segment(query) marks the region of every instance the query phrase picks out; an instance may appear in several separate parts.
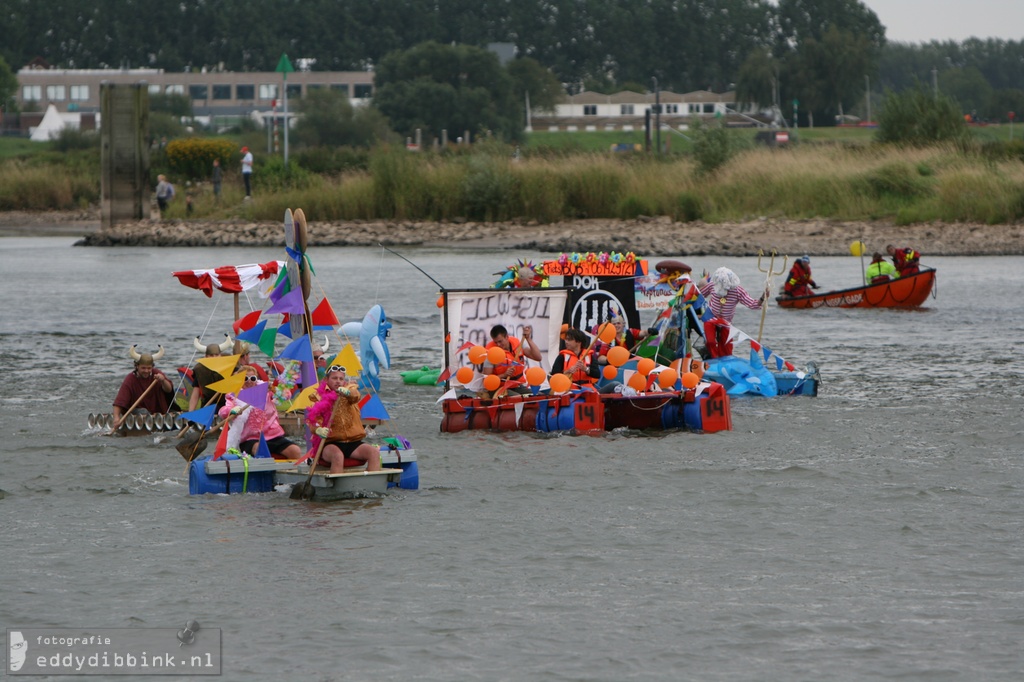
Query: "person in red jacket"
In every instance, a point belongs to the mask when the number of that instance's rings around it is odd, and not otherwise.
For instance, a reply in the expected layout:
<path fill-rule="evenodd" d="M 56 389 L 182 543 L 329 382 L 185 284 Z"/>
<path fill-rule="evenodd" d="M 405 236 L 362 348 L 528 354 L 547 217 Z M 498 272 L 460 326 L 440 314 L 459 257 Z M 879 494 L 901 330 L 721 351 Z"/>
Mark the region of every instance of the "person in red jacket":
<path fill-rule="evenodd" d="M 796 260 L 788 275 L 784 288 L 784 293 L 791 297 L 799 297 L 808 296 L 812 294 L 811 290 L 819 288 L 811 275 L 810 259 L 808 255 L 805 255 L 801 258 Z"/>
<path fill-rule="evenodd" d="M 894 245 L 889 244 L 886 248 L 888 254 L 892 257 L 893 263 L 900 277 L 914 275 L 919 273 L 919 265 L 920 253 L 909 247 L 897 249 Z"/>

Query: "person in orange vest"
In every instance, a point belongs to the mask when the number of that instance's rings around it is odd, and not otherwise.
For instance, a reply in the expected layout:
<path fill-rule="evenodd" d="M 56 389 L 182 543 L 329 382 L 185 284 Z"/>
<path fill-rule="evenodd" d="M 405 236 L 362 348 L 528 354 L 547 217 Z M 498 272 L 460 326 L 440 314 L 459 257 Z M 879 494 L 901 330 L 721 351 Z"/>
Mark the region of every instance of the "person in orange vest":
<path fill-rule="evenodd" d="M 600 364 L 595 361 L 592 349 L 584 347 L 588 341 L 587 335 L 581 330 L 574 328 L 568 328 L 564 333 L 565 348 L 560 351 L 552 366 L 552 374 L 565 373 L 574 383 L 582 385 L 593 385 L 599 379 Z"/>
<path fill-rule="evenodd" d="M 808 255 L 805 255 L 801 258 L 796 260 L 790 271 L 784 287 L 784 293 L 791 297 L 799 297 L 808 296 L 812 294 L 811 290 L 819 288 L 811 275 L 810 259 Z"/>
<path fill-rule="evenodd" d="M 892 258 L 893 263 L 900 277 L 904 277 L 917 274 L 919 273 L 919 265 L 920 253 L 909 247 L 898 249 L 891 244 L 886 247 L 887 252 Z"/>
<path fill-rule="evenodd" d="M 485 367 L 482 373 L 498 375 L 502 380 L 521 378 L 525 370 L 524 358 L 528 358 L 537 362 L 541 362 L 542 358 L 540 349 L 535 344 L 532 338 L 532 327 L 528 325 L 523 327 L 522 336 L 522 341 L 518 338 L 509 335 L 507 328 L 503 325 L 497 324 L 492 327 L 490 331 L 491 341 L 484 347 L 488 350 L 495 347 L 501 348 L 505 353 L 505 361 L 496 365 Z"/>

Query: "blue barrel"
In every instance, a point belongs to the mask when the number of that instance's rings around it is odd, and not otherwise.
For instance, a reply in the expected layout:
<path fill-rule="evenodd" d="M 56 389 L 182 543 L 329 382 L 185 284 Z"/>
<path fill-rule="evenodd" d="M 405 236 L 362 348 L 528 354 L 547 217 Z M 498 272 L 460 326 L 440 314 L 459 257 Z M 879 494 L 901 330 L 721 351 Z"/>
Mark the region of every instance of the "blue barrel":
<path fill-rule="evenodd" d="M 209 475 L 205 472 L 205 464 L 211 457 L 206 456 L 190 462 L 189 471 L 189 493 L 194 496 L 208 493 L 219 494 L 232 494 L 245 492 L 257 493 L 274 491 L 274 479 L 272 471 L 260 472 L 249 472 L 247 481 L 244 470 L 244 463 L 233 456 L 226 456 L 221 459 L 230 459 L 232 472 L 230 475 L 225 474 Z"/>
<path fill-rule="evenodd" d="M 389 487 L 396 487 L 407 490 L 416 490 L 419 486 L 418 463 L 414 461 L 412 462 L 404 462 L 396 466 L 402 469 L 402 473 L 397 484 L 389 483 Z M 391 468 L 395 468 L 395 465 L 387 465 Z"/>
<path fill-rule="evenodd" d="M 536 417 L 536 426 L 535 431 L 543 433 L 549 432 L 548 423 L 548 418 L 549 408 L 544 407 L 542 404 L 538 406 Z"/>
<path fill-rule="evenodd" d="M 703 403 L 708 397 L 706 393 L 702 393 L 693 403 L 683 403 L 682 419 L 683 424 L 686 428 L 697 431 L 702 430 L 702 407 Z"/>

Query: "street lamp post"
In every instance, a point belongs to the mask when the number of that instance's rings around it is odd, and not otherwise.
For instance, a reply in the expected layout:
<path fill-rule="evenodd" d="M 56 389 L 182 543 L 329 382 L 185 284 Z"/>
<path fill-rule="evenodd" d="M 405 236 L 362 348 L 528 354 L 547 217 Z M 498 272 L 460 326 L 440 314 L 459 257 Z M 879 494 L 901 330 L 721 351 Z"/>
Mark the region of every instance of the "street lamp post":
<path fill-rule="evenodd" d="M 656 77 L 652 77 L 656 97 L 655 112 L 655 137 L 657 153 L 659 156 L 661 153 L 660 126 L 660 115 L 661 111 L 660 102 L 660 90 L 658 85 L 658 81 Z"/>

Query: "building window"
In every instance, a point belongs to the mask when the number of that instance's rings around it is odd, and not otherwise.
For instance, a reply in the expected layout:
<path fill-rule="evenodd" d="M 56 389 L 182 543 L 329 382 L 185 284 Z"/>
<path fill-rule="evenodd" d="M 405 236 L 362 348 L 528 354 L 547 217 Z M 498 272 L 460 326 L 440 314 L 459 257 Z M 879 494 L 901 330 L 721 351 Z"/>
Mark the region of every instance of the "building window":
<path fill-rule="evenodd" d="M 703 113 L 708 114 L 713 114 L 715 111 L 715 105 L 712 103 L 705 103 L 703 106 Z"/>
<path fill-rule="evenodd" d="M 330 89 L 342 92 L 347 97 L 349 93 L 349 84 L 331 84 Z"/>
<path fill-rule="evenodd" d="M 184 94 L 184 84 L 174 84 L 165 86 L 165 94 L 177 94 L 181 95 Z"/>
<path fill-rule="evenodd" d="M 160 95 L 162 87 L 158 84 L 150 84 L 148 87 L 149 94 L 154 95 Z"/>
<path fill-rule="evenodd" d="M 670 114 L 678 114 L 678 104 L 667 104 L 663 105 L 665 109 L 665 113 Z"/>
<path fill-rule="evenodd" d="M 370 98 L 372 95 L 372 84 L 355 84 L 354 89 L 354 98 L 360 99 L 361 98 Z"/>
<path fill-rule="evenodd" d="M 597 105 L 584 105 L 583 110 L 583 114 L 586 116 L 597 116 Z"/>
<path fill-rule="evenodd" d="M 315 90 L 319 90 L 324 88 L 324 84 L 313 83 L 309 83 L 311 84 L 307 84 L 306 89 L 307 87 L 307 92 L 310 91 Z"/>
<path fill-rule="evenodd" d="M 70 88 L 70 99 L 74 101 L 85 101 L 89 99 L 89 85 L 72 85 Z"/>
<path fill-rule="evenodd" d="M 66 89 L 64 85 L 48 85 L 46 87 L 47 101 L 64 101 L 66 97 Z"/>
<path fill-rule="evenodd" d="M 212 95 L 214 100 L 231 100 L 231 85 L 212 85 Z"/>
<path fill-rule="evenodd" d="M 277 84 L 259 84 L 259 99 L 264 100 L 272 100 L 277 98 L 278 91 Z"/>
<path fill-rule="evenodd" d="M 302 96 L 302 88 L 301 84 L 288 84 L 286 90 L 288 98 L 293 99 L 300 99 Z"/>
<path fill-rule="evenodd" d="M 42 86 L 38 85 L 27 85 L 23 87 L 23 93 L 22 98 L 26 101 L 40 101 L 42 98 Z"/>
<path fill-rule="evenodd" d="M 204 84 L 200 85 L 189 85 L 189 95 L 192 100 L 206 100 L 208 97 L 208 86 Z"/>
<path fill-rule="evenodd" d="M 634 115 L 634 105 L 630 104 L 624 104 L 620 106 L 620 115 Z"/>
<path fill-rule="evenodd" d="M 240 84 L 236 86 L 236 100 L 255 100 L 255 86 L 251 84 L 244 85 Z"/>
<path fill-rule="evenodd" d="M 688 106 L 688 110 L 690 114 L 696 114 L 700 113 L 700 105 L 698 104 L 689 104 Z"/>

